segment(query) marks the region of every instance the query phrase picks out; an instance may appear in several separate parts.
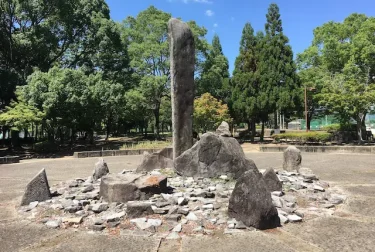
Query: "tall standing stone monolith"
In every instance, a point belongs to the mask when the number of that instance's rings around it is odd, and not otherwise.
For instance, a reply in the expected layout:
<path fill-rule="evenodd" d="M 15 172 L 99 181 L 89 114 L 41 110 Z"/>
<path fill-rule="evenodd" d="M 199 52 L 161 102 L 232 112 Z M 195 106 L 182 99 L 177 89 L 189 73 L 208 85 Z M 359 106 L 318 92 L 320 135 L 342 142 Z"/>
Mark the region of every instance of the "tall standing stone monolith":
<path fill-rule="evenodd" d="M 192 147 L 193 143 L 193 117 L 194 95 L 195 88 L 194 83 L 195 55 L 194 38 L 192 33 L 187 24 L 177 19 L 173 18 L 169 20 L 168 28 L 170 47 L 170 64 L 171 86 L 172 110 L 173 145 L 173 159 L 181 155 L 185 151 Z"/>

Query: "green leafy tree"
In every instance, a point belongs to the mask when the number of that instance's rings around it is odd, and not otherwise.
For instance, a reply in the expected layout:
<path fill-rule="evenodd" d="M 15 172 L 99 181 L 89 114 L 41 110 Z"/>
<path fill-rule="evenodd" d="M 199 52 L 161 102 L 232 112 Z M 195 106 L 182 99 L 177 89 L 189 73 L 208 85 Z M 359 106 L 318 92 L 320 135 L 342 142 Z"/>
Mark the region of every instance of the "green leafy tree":
<path fill-rule="evenodd" d="M 212 42 L 212 47 L 206 61 L 203 64 L 203 68 L 199 78 L 196 80 L 197 86 L 197 94 L 198 96 L 204 93 L 209 93 L 216 98 L 221 99 L 227 98 L 227 89 L 229 81 L 229 66 L 228 59 L 224 56 L 221 44 L 218 35 L 214 35 Z"/>
<path fill-rule="evenodd" d="M 131 60 L 130 65 L 135 71 L 133 76 L 140 80 L 138 88 L 139 92 L 144 96 L 147 101 L 147 109 L 153 113 L 155 125 L 155 135 L 159 138 L 160 124 L 160 110 L 162 98 L 170 95 L 170 77 L 168 31 L 167 24 L 172 15 L 155 8 L 154 6 L 150 6 L 149 8 L 141 12 L 135 17 L 128 17 L 124 22 L 124 29 L 123 33 L 124 39 L 129 44 L 128 49 L 129 55 Z M 204 57 L 205 53 L 201 51 L 207 47 L 203 37 L 205 36 L 206 30 L 197 26 L 195 22 L 188 22 L 196 39 L 197 51 L 196 55 L 197 59 L 196 72 L 201 68 L 200 63 Z"/>
<path fill-rule="evenodd" d="M 352 14 L 341 23 L 337 22 L 329 22 L 319 27 L 314 30 L 314 39 L 312 45 L 300 56 L 303 69 L 306 71 L 312 71 L 319 68 L 321 77 L 317 78 L 322 82 L 322 87 L 321 91 L 317 96 L 321 105 L 322 105 L 341 116 L 341 121 L 347 123 L 352 119 L 356 121 L 359 142 L 363 141 L 363 128 L 365 117 L 371 107 L 375 102 L 374 90 L 375 86 L 375 18 L 359 14 Z"/>
<path fill-rule="evenodd" d="M 231 122 L 231 119 L 229 113 L 228 106 L 217 99 L 208 93 L 206 93 L 194 100 L 194 112 L 193 116 L 194 120 L 194 129 L 198 132 L 205 132 L 209 130 L 215 130 L 219 126 L 222 121 Z"/>
<path fill-rule="evenodd" d="M 232 81 L 232 105 L 235 116 L 239 122 L 247 121 L 252 131 L 252 141 L 254 141 L 255 132 L 255 124 L 261 114 L 258 106 L 259 82 L 259 70 L 258 68 L 260 56 L 259 44 L 263 38 L 259 35 L 255 36 L 254 31 L 250 23 L 246 23 L 243 29 L 240 45 L 239 56 L 236 58 Z"/>
<path fill-rule="evenodd" d="M 104 0 L 74 0 L 70 1 L 60 0 L 53 1 L 31 0 L 22 1 L 14 0 L 8 0 L 6 1 L 0 1 L 0 73 L 2 80 L 0 84 L 2 103 L 6 105 L 15 97 L 14 93 L 16 86 L 26 84 L 27 77 L 32 73 L 34 68 L 38 68 L 42 71 L 47 71 L 56 64 L 77 44 L 81 41 L 86 41 L 90 28 L 93 24 L 93 19 L 98 17 L 109 19 L 109 10 Z M 82 50 L 80 54 L 85 54 L 87 50 Z M 90 48 L 95 48 L 95 44 Z"/>
<path fill-rule="evenodd" d="M 259 66 L 260 80 L 259 105 L 262 113 L 274 113 L 276 118 L 276 110 L 282 113 L 286 113 L 295 109 L 296 105 L 299 101 L 299 88 L 300 84 L 296 72 L 296 67 L 293 58 L 293 52 L 288 42 L 289 42 L 288 38 L 284 35 L 278 6 L 275 4 L 271 4 L 266 15 L 267 19 L 265 27 L 265 34 L 262 46 L 261 58 Z M 277 128 L 276 121 L 275 119 L 275 128 Z"/>

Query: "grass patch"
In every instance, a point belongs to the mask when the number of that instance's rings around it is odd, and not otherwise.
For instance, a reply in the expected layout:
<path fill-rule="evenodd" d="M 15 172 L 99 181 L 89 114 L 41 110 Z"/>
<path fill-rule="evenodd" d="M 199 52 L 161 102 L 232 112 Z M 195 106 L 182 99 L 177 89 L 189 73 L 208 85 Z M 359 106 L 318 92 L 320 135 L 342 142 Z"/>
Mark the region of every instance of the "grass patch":
<path fill-rule="evenodd" d="M 119 149 L 161 149 L 166 147 L 171 146 L 172 143 L 169 141 L 146 141 L 142 142 L 139 142 L 135 144 L 125 144 Z"/>
<path fill-rule="evenodd" d="M 270 137 L 277 141 L 284 140 L 288 140 L 300 142 L 326 142 L 330 141 L 332 135 L 328 132 L 322 131 L 312 131 L 308 132 L 291 132 L 280 134 L 276 134 Z"/>

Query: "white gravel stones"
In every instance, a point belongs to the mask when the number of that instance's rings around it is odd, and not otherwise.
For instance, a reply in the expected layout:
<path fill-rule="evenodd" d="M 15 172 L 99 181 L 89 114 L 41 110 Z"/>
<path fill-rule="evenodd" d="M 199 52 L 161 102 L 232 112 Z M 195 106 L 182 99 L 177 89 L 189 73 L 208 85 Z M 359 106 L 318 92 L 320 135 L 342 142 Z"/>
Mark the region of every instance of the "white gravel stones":
<path fill-rule="evenodd" d="M 168 240 L 173 240 L 180 239 L 181 238 L 177 232 L 172 232 L 165 238 Z"/>
<path fill-rule="evenodd" d="M 289 221 L 293 223 L 294 222 L 301 222 L 302 220 L 302 218 L 300 216 L 293 214 L 292 215 L 288 215 L 287 218 Z"/>
<path fill-rule="evenodd" d="M 182 231 L 182 224 L 180 223 L 176 225 L 172 230 L 172 232 L 177 232 L 178 233 Z"/>
<path fill-rule="evenodd" d="M 197 221 L 198 219 L 198 217 L 192 212 L 190 212 L 186 217 L 187 220 L 192 221 Z"/>
<path fill-rule="evenodd" d="M 326 190 L 322 187 L 317 185 L 314 185 L 313 189 L 321 192 L 324 192 Z"/>
<path fill-rule="evenodd" d="M 60 221 L 56 220 L 50 220 L 46 222 L 45 225 L 50 228 L 58 228 L 60 225 Z"/>
<path fill-rule="evenodd" d="M 279 214 L 280 222 L 281 224 L 285 224 L 288 223 L 289 219 L 288 221 L 288 218 L 281 214 Z"/>

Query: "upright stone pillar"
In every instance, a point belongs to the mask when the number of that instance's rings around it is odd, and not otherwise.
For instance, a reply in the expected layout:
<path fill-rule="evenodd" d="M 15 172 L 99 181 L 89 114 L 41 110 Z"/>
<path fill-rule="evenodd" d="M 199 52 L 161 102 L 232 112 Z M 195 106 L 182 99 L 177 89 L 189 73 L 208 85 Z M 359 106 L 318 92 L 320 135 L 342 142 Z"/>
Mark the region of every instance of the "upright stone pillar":
<path fill-rule="evenodd" d="M 171 86 L 172 108 L 173 149 L 173 160 L 179 156 L 185 151 L 192 147 L 193 143 L 193 117 L 194 95 L 195 88 L 194 87 L 195 50 L 194 45 L 194 38 L 190 29 L 187 24 L 177 19 L 171 18 L 168 24 L 170 48 L 170 64 Z"/>

